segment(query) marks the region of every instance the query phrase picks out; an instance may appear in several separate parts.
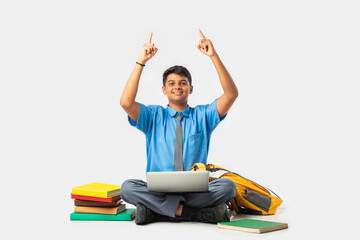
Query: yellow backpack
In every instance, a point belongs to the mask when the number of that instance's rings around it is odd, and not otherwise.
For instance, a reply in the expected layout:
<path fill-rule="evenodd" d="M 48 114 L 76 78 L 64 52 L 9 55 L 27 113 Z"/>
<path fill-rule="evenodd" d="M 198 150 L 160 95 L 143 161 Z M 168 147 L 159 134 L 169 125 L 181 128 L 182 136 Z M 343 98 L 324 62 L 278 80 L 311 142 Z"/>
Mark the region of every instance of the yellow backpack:
<path fill-rule="evenodd" d="M 238 174 L 213 164 L 209 164 L 205 166 L 203 163 L 196 163 L 192 166 L 190 171 L 209 171 L 209 181 L 220 178 L 227 178 L 232 180 L 236 184 L 237 192 L 235 198 L 231 201 L 229 205 L 236 213 L 240 213 L 262 215 L 270 215 L 275 214 L 278 207 L 282 204 L 283 200 L 271 190 L 260 185 Z"/>

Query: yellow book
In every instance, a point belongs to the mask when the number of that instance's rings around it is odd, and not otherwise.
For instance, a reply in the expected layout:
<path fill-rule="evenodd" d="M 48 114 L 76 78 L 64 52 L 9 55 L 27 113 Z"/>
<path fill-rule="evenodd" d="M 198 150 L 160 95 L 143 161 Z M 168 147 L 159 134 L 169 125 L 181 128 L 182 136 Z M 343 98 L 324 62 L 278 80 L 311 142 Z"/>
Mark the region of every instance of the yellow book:
<path fill-rule="evenodd" d="M 96 182 L 92 183 L 76 187 L 72 189 L 72 194 L 77 195 L 96 197 L 107 198 L 119 195 L 121 186 L 119 185 L 108 184 L 104 183 L 99 183 Z"/>

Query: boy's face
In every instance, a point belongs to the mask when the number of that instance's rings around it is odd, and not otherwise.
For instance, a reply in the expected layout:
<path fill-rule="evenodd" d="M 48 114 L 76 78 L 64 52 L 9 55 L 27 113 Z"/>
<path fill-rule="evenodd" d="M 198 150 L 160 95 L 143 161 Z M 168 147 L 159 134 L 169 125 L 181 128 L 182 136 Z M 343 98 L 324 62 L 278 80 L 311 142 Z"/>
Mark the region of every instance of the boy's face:
<path fill-rule="evenodd" d="M 193 86 L 190 86 L 190 84 L 187 78 L 188 77 L 177 75 L 179 74 L 172 73 L 167 76 L 166 84 L 162 88 L 164 94 L 167 95 L 169 102 L 179 105 L 187 103 L 189 94 L 191 94 L 193 90 Z"/>

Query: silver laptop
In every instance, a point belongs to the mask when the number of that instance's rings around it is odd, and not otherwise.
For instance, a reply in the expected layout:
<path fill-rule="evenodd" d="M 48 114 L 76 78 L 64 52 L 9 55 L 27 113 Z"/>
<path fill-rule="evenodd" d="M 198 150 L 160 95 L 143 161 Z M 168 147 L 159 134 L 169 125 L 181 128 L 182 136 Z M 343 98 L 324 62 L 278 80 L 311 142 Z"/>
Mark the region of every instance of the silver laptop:
<path fill-rule="evenodd" d="M 198 171 L 200 172 L 192 171 L 174 171 L 170 172 L 147 172 L 147 186 L 150 191 L 159 192 L 207 192 L 209 184 L 209 172 L 205 171 Z"/>

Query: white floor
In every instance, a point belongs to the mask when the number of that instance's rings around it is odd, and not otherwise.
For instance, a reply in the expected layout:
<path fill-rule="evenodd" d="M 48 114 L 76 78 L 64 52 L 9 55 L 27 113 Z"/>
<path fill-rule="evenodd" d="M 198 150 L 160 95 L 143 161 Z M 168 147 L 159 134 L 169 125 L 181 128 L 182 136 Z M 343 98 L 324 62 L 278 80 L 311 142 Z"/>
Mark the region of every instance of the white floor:
<path fill-rule="evenodd" d="M 139 226 L 133 222 L 73 222 L 67 221 L 62 230 L 57 233 L 64 238 L 76 239 L 80 238 L 85 239 L 101 239 L 99 238 L 113 239 L 183 239 L 181 240 L 194 239 L 204 240 L 211 239 L 292 239 L 337 239 L 341 237 L 345 237 L 345 239 L 356 239 L 355 235 L 348 230 L 345 232 L 343 226 L 332 224 L 332 219 L 325 219 L 316 214 L 302 213 L 299 211 L 293 211 L 284 207 L 279 208 L 276 215 L 267 216 L 239 215 L 233 216 L 231 220 L 249 217 L 250 218 L 267 220 L 272 221 L 285 222 L 289 224 L 289 229 L 276 231 L 268 233 L 259 234 L 229 230 L 224 229 L 220 229 L 214 224 L 184 222 L 178 223 L 172 223 L 162 222 Z M 323 223 L 316 223 L 320 220 Z"/>
<path fill-rule="evenodd" d="M 92 222 L 68 221 L 65 227 L 64 231 L 70 233 L 72 239 L 78 238 L 87 239 L 112 238 L 118 239 L 124 238 L 125 235 L 128 240 L 131 236 L 132 239 L 158 239 L 202 239 L 237 239 L 241 238 L 252 239 L 260 237 L 266 239 L 293 239 L 292 228 L 291 224 L 289 224 L 289 229 L 259 235 L 259 234 L 220 229 L 215 224 L 195 223 L 188 222 L 172 223 L 163 222 L 153 223 L 142 226 L 135 225 L 134 221 L 130 222 Z M 248 217 L 258 219 L 265 219 L 270 221 L 289 222 L 286 209 L 281 208 L 276 215 L 268 216 L 240 215 L 233 215 L 230 220 L 233 220 Z"/>
<path fill-rule="evenodd" d="M 242 238 L 251 239 L 260 237 L 266 239 L 290 239 L 291 231 L 291 224 L 289 229 L 259 235 L 259 234 L 250 233 L 221 229 L 219 229 L 216 224 L 194 223 L 189 222 L 171 223 L 164 222 L 152 223 L 147 225 L 139 226 L 133 222 L 69 222 L 66 227 L 70 231 L 73 233 L 73 237 L 81 237 L 84 239 L 97 239 L 100 237 L 111 238 L 113 237 L 118 238 L 125 235 L 128 240 L 130 236 L 134 239 L 160 239 L 209 239 L 237 239 Z M 233 220 L 248 217 L 258 219 L 265 219 L 271 221 L 288 222 L 288 219 L 286 215 L 286 209 L 279 209 L 277 214 L 272 216 L 237 215 L 232 216 L 231 220 Z"/>
<path fill-rule="evenodd" d="M 194 239 L 204 240 L 211 239 L 291 239 L 338 239 L 342 237 L 346 239 L 356 239 L 355 235 L 350 228 L 347 222 L 348 218 L 339 218 L 339 215 L 333 219 L 329 215 L 310 213 L 302 210 L 296 211 L 286 206 L 279 208 L 277 214 L 272 216 L 261 216 L 239 215 L 234 216 L 231 220 L 248 217 L 288 223 L 290 228 L 283 230 L 261 234 L 250 233 L 230 230 L 220 229 L 214 224 L 184 222 L 178 223 L 169 223 L 165 222 L 153 223 L 143 226 L 136 225 L 134 221 L 70 221 L 70 214 L 73 210 L 72 201 L 68 199 L 65 205 L 53 205 L 53 207 L 43 199 L 43 206 L 27 204 L 25 199 L 24 204 L 15 211 L 10 207 L 4 208 L 5 214 L 1 226 L 1 239 L 77 239 L 92 240 L 109 239 L 113 240 L 118 239 L 179 239 L 183 240 Z M 339 219 L 346 224 L 333 223 L 335 219 Z"/>

